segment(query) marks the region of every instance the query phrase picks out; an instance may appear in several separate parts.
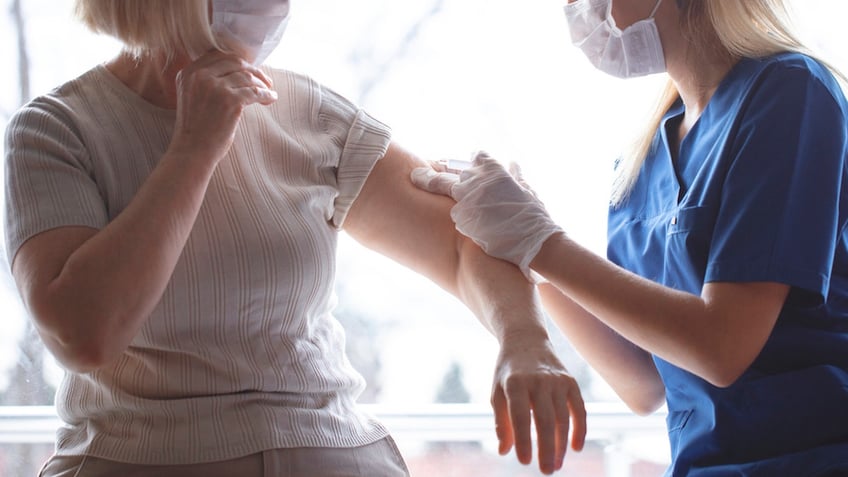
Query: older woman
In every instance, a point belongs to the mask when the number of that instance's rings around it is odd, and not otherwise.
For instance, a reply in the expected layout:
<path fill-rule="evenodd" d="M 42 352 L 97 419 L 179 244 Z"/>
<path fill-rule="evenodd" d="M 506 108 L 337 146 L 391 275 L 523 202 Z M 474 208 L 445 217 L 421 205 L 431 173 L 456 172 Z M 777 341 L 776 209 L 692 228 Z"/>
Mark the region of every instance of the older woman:
<path fill-rule="evenodd" d="M 457 176 L 425 168 L 413 172 L 414 181 L 424 188 L 452 195 L 457 201 L 452 213 L 458 228 L 494 255 L 538 273 L 551 282 L 541 287 L 543 302 L 573 343 L 636 412 L 650 412 L 666 400 L 672 459 L 669 476 L 848 476 L 848 250 L 848 104 L 832 71 L 809 54 L 786 26 L 782 0 L 628 0 L 571 0 L 565 8 L 573 40 L 600 70 L 624 78 L 667 71 L 670 81 L 655 116 L 637 147 L 618 162 L 618 176 L 609 213 L 608 260 L 601 259 L 572 241 L 555 225 L 533 193 L 490 158 L 480 155 L 473 168 Z"/>
<path fill-rule="evenodd" d="M 449 218 L 450 201 L 418 190 L 409 181 L 410 170 L 423 162 L 391 141 L 388 129 L 339 95 L 301 75 L 253 66 L 277 44 L 288 16 L 287 0 L 78 0 L 77 12 L 91 29 L 118 37 L 127 46 L 120 55 L 24 106 L 6 129 L 7 250 L 17 284 L 46 346 L 68 370 L 55 400 L 62 421 L 54 456 L 45 466 L 42 476 L 154 475 L 159 476 L 407 476 L 406 466 L 384 427 L 356 409 L 355 400 L 365 383 L 344 357 L 344 333 L 332 315 L 336 238 L 342 228 L 367 245 L 428 276 L 467 304 L 501 342 L 492 397 L 502 452 L 514 446 L 522 463 L 531 461 L 530 419 L 536 418 L 540 469 L 549 473 L 562 465 L 572 418 L 572 447 L 580 449 L 585 432 L 585 413 L 578 389 L 552 350 L 532 286 L 515 266 L 489 257 L 456 232 Z"/>

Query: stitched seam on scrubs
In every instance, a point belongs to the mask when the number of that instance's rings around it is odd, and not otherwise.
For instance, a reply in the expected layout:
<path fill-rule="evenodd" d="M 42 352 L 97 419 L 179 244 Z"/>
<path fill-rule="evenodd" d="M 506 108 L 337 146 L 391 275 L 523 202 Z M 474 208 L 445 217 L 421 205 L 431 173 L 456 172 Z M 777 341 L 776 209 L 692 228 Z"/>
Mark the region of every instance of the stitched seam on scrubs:
<path fill-rule="evenodd" d="M 770 261 L 763 265 L 758 262 L 717 262 L 709 263 L 705 274 L 704 283 L 713 282 L 777 282 L 815 292 L 817 294 L 822 294 L 827 284 L 827 277 L 819 272 L 813 272 L 808 269 L 800 269 L 775 265 Z M 811 278 L 812 273 L 816 278 Z"/>

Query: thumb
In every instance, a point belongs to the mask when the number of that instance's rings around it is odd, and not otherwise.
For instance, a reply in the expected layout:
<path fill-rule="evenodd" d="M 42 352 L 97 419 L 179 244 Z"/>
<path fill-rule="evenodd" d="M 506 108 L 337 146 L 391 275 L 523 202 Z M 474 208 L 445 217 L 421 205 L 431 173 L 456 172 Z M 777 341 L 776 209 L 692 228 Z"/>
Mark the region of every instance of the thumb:
<path fill-rule="evenodd" d="M 523 176 L 522 171 L 520 165 L 516 162 L 509 162 L 509 171 L 513 178 L 525 189 L 531 193 L 534 197 L 538 197 L 537 196 L 536 192 L 532 189 Z"/>
<path fill-rule="evenodd" d="M 434 170 L 430 167 L 420 167 L 412 170 L 410 174 L 410 178 L 413 184 L 420 189 L 433 193 L 449 196 L 453 198 L 452 190 L 454 185 L 459 182 L 459 176 L 451 173 L 441 173 Z"/>
<path fill-rule="evenodd" d="M 516 162 L 509 162 L 509 172 L 517 181 L 521 182 L 524 180 L 521 169 L 520 165 Z"/>

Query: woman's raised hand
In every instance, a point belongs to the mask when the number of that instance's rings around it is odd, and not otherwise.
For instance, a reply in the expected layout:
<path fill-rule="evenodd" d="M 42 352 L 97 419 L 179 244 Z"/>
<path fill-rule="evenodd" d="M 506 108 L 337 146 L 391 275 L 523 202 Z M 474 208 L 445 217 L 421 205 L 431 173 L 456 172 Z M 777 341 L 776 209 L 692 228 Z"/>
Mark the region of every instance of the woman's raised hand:
<path fill-rule="evenodd" d="M 269 105 L 277 100 L 277 94 L 273 89 L 272 81 L 261 70 L 235 55 L 214 51 L 210 51 L 187 66 L 177 76 L 177 115 L 175 129 L 171 144 L 171 151 L 210 161 L 214 165 L 225 156 L 232 143 L 238 122 L 245 107 L 255 103 Z"/>

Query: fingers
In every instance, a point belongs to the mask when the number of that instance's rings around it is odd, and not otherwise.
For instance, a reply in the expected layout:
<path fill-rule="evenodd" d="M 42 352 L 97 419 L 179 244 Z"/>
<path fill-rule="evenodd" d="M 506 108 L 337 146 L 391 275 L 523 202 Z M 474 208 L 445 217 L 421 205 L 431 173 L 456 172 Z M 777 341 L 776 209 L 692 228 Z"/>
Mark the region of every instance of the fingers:
<path fill-rule="evenodd" d="M 262 70 L 234 55 L 216 51 L 210 51 L 185 68 L 180 74 L 180 81 L 207 83 L 212 87 L 229 92 L 242 106 L 254 103 L 271 104 L 277 99 L 277 94 L 273 89 L 273 82 Z"/>
<path fill-rule="evenodd" d="M 565 446 L 560 446 L 560 441 L 558 433 L 563 427 L 550 394 L 544 391 L 533 396 L 533 414 L 537 435 L 539 469 L 546 474 L 550 474 L 561 467 L 565 451 Z M 566 414 L 565 425 L 565 437 L 562 441 L 567 442 L 568 424 L 568 417 Z"/>
<path fill-rule="evenodd" d="M 222 82 L 224 87 L 228 88 L 231 92 L 240 98 L 245 105 L 257 102 L 267 105 L 273 103 L 278 97 L 276 92 L 272 88 L 270 80 L 262 71 L 240 60 L 241 62 L 240 68 L 233 69 L 223 68 L 218 72 L 213 70 L 212 74 L 218 73 L 218 79 Z"/>
<path fill-rule="evenodd" d="M 522 173 L 520 165 L 516 162 L 510 162 L 508 169 L 511 175 L 515 178 L 517 182 L 522 183 L 520 184 L 525 185 L 525 181 Z"/>
<path fill-rule="evenodd" d="M 492 398 L 492 404 L 495 420 L 495 427 L 496 433 L 499 443 L 498 451 L 500 455 L 505 455 L 511 450 L 514 444 L 514 437 L 512 424 L 510 419 L 510 415 L 505 394 L 501 388 L 497 386 Z"/>
<path fill-rule="evenodd" d="M 242 71 L 238 71 L 225 76 L 224 80 L 229 82 L 229 88 L 242 99 L 243 104 L 249 104 L 256 102 L 267 105 L 272 103 L 277 100 L 278 96 L 275 90 L 269 88 L 263 80 L 250 73 Z"/>
<path fill-rule="evenodd" d="M 514 443 L 517 459 L 523 464 L 528 464 L 532 462 L 532 443 L 530 410 L 531 408 L 529 395 L 523 385 L 522 385 L 508 378 L 505 391 L 507 399 L 507 405 L 514 438 Z"/>
<path fill-rule="evenodd" d="M 245 71 L 258 78 L 269 88 L 273 88 L 273 81 L 262 70 L 236 55 L 226 53 L 216 50 L 211 50 L 197 59 L 184 70 L 189 71 L 207 70 L 213 76 L 221 77 L 237 71 Z"/>
<path fill-rule="evenodd" d="M 476 152 L 472 154 L 472 165 L 476 167 L 477 166 L 484 166 L 490 164 L 497 164 L 497 162 L 490 154 L 485 151 L 476 151 Z"/>
<path fill-rule="evenodd" d="M 516 182 L 520 185 L 534 197 L 538 199 L 538 196 L 535 191 L 528 183 L 525 179 L 522 172 L 521 168 L 519 164 L 515 162 L 511 162 L 509 165 L 509 172 Z"/>
<path fill-rule="evenodd" d="M 181 70 L 177 76 L 177 120 L 170 147 L 214 161 L 222 159 L 231 146 L 237 126 L 245 107 L 257 103 L 267 105 L 277 100 L 277 94 L 272 88 L 272 82 L 264 72 L 236 56 L 211 50 Z"/>
<path fill-rule="evenodd" d="M 582 450 L 586 434 L 586 413 L 580 393 L 577 387 L 552 389 L 545 385 L 537 385 L 530 392 L 524 387 L 519 391 L 507 394 L 508 405 L 515 439 L 515 451 L 519 461 L 525 465 L 531 462 L 533 453 L 530 420 L 531 415 L 536 428 L 536 443 L 538 450 L 539 469 L 545 474 L 551 474 L 562 468 L 568 448 L 570 423 L 574 422 L 574 432 L 572 438 L 572 448 L 577 451 Z"/>
<path fill-rule="evenodd" d="M 410 179 L 416 187 L 429 192 L 444 195 L 449 197 L 453 197 L 454 186 L 460 181 L 459 176 L 452 173 L 438 172 L 431 167 L 420 167 L 413 170 L 410 175 Z"/>
<path fill-rule="evenodd" d="M 555 427 L 555 453 L 554 466 L 555 470 L 561 470 L 568 447 L 570 422 L 573 416 L 576 422 L 576 416 L 571 415 L 567 393 L 562 393 L 558 392 L 553 395 Z M 578 426 L 575 421 L 574 429 L 577 430 Z M 574 449 L 579 451 L 580 449 Z"/>
<path fill-rule="evenodd" d="M 472 156 L 471 167 L 461 172 L 460 177 L 463 182 L 473 177 L 488 176 L 494 174 L 498 174 L 498 169 L 503 170 L 503 166 L 496 160 L 484 151 L 477 151 Z"/>
<path fill-rule="evenodd" d="M 581 451 L 584 447 L 587 428 L 587 413 L 585 407 L 585 403 L 579 388 L 575 385 L 570 388 L 568 394 L 568 410 L 571 417 L 571 421 L 573 425 L 571 445 L 572 449 L 576 451 Z"/>
<path fill-rule="evenodd" d="M 533 458 L 531 421 L 535 426 L 538 466 L 541 472 L 549 475 L 562 468 L 569 445 L 576 451 L 582 450 L 586 433 L 586 411 L 578 383 L 547 347 L 521 346 L 503 349 L 499 361 L 492 401 L 496 415 L 501 454 L 510 451 L 506 441 L 507 434 L 500 428 L 509 429 L 512 434 L 509 443 L 514 446 L 517 458 L 523 464 L 529 464 Z M 505 417 L 504 409 L 509 412 Z M 514 341 L 508 345 L 517 345 Z"/>
<path fill-rule="evenodd" d="M 462 181 L 466 181 L 481 177 L 485 177 L 507 179 L 512 179 L 524 189 L 535 195 L 536 195 L 524 178 L 519 164 L 515 162 L 510 162 L 507 168 L 484 151 L 479 151 L 474 154 L 472 163 L 472 167 L 463 172 L 460 177 Z"/>

